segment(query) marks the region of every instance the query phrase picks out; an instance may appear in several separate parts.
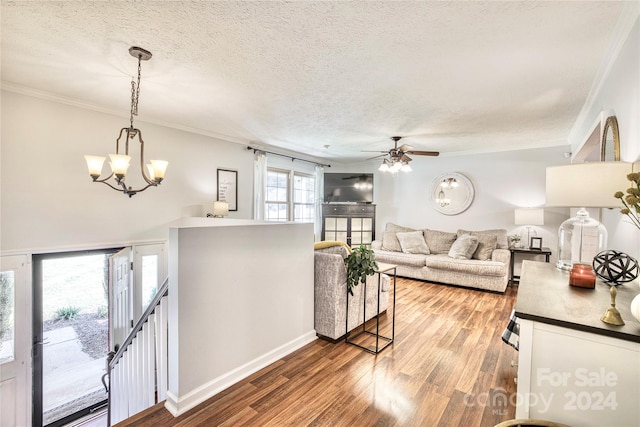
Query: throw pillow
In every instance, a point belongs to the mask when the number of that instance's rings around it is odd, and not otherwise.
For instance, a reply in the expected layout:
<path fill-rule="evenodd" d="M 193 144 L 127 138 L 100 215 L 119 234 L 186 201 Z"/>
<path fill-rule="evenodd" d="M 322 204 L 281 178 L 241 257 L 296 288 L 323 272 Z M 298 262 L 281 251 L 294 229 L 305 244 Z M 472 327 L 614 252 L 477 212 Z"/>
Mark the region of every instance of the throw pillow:
<path fill-rule="evenodd" d="M 382 244 L 381 249 L 387 251 L 403 252 L 401 246 L 395 231 L 384 231 L 382 238 Z"/>
<path fill-rule="evenodd" d="M 429 249 L 424 239 L 423 234 L 420 230 L 410 232 L 402 232 L 396 233 L 397 238 L 404 253 L 417 254 L 430 254 Z"/>
<path fill-rule="evenodd" d="M 491 259 L 493 252 L 496 248 L 497 244 L 497 236 L 493 235 L 483 235 L 479 236 L 475 236 L 478 238 L 478 247 L 474 253 L 472 258 L 480 260 L 487 260 Z"/>
<path fill-rule="evenodd" d="M 474 231 L 458 230 L 457 232 L 458 236 L 465 235 L 471 235 L 478 238 L 478 246 L 472 258 L 480 260 L 490 260 L 494 249 L 496 249 L 498 237 L 495 230 Z"/>
<path fill-rule="evenodd" d="M 471 259 L 474 253 L 478 246 L 478 241 L 477 237 L 466 234 L 458 237 L 452 245 L 448 253 L 449 257 L 457 259 Z"/>
<path fill-rule="evenodd" d="M 434 230 L 426 229 L 424 231 L 424 237 L 427 245 L 429 249 L 432 254 L 448 254 L 451 247 L 455 241 L 457 237 L 456 233 L 452 233 Z"/>
<path fill-rule="evenodd" d="M 460 229 L 458 231 L 458 235 L 465 234 L 469 234 L 478 236 L 482 234 L 496 235 L 497 239 L 497 249 L 508 249 L 509 247 L 508 243 L 507 230 L 505 229 L 490 229 L 479 231 L 471 231 Z"/>

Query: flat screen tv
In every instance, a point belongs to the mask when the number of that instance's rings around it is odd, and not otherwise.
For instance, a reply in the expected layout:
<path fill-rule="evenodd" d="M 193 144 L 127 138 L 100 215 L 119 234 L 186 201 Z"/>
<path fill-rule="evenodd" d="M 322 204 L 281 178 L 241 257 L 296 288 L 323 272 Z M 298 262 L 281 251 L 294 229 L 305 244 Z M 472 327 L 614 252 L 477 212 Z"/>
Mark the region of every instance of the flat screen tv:
<path fill-rule="evenodd" d="M 324 173 L 324 203 L 373 203 L 373 174 L 369 173 Z"/>

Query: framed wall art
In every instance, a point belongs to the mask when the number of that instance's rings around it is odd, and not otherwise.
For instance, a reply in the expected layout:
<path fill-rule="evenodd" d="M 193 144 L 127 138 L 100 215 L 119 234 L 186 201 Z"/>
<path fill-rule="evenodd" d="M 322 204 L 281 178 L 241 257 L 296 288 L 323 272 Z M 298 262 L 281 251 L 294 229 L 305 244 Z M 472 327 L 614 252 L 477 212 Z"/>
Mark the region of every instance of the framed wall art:
<path fill-rule="evenodd" d="M 218 188 L 217 201 L 227 202 L 229 205 L 229 211 L 237 211 L 237 171 L 224 169 L 217 169 L 217 182 Z"/>

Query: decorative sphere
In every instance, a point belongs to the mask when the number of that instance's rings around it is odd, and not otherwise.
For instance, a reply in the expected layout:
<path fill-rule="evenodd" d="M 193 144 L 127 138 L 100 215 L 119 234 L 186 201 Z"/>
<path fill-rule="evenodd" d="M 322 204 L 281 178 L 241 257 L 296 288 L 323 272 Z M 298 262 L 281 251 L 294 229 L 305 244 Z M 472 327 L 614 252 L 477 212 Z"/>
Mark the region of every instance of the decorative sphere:
<path fill-rule="evenodd" d="M 599 253 L 593 260 L 593 267 L 596 275 L 604 281 L 616 285 L 623 283 L 629 282 L 637 278 L 639 274 L 639 270 L 638 261 L 629 255 L 619 251 L 613 250 L 607 250 Z"/>

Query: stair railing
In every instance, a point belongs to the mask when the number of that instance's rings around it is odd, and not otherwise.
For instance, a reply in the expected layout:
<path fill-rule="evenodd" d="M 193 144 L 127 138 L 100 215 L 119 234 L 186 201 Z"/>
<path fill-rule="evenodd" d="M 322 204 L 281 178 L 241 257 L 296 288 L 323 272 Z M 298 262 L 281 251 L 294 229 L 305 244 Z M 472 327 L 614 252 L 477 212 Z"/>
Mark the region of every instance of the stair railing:
<path fill-rule="evenodd" d="M 108 426 L 115 424 L 166 399 L 166 393 L 168 386 L 167 350 L 168 312 L 168 277 L 156 294 L 143 314 L 119 348 L 109 354 L 107 361 L 107 372 L 103 378 L 103 383 L 108 392 Z"/>

